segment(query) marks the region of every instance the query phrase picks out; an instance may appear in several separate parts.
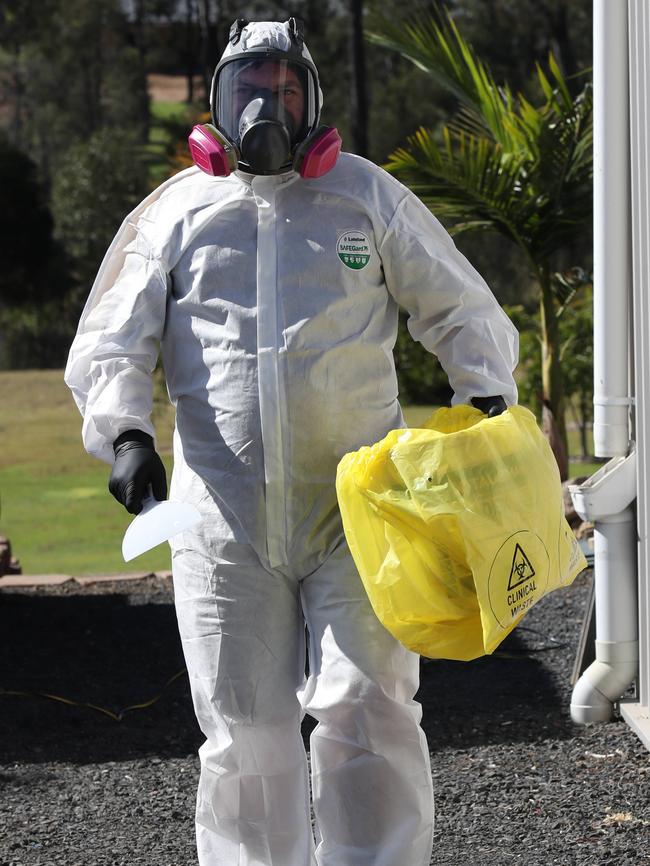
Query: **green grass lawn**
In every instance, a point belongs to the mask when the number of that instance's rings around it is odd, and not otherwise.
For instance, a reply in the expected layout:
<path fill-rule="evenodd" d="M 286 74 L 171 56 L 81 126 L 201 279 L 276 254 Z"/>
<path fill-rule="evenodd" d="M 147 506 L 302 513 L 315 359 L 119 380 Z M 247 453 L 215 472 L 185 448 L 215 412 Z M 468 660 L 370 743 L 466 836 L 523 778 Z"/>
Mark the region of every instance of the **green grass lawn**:
<path fill-rule="evenodd" d="M 0 396 L 5 410 L 0 420 L 0 534 L 8 536 L 26 574 L 55 573 L 81 575 L 163 570 L 169 568 L 169 548 L 165 544 L 129 563 L 124 563 L 121 554 L 121 539 L 132 517 L 107 492 L 109 467 L 86 454 L 80 441 L 81 418 L 63 380 L 62 371 L 39 371 L 0 372 Z M 157 408 L 155 419 L 161 454 L 171 475 L 171 438 L 173 419 L 171 407 Z M 433 407 L 417 406 L 405 409 L 407 423 L 415 428 L 433 412 Z M 600 465 L 572 463 L 571 475 L 590 474 Z M 573 444 L 577 449 L 577 435 L 572 432 Z"/>
<path fill-rule="evenodd" d="M 109 466 L 85 454 L 80 440 L 81 418 L 59 371 L 0 372 L 0 393 L 5 410 L 0 421 L 0 498 L 0 533 L 10 538 L 14 554 L 20 559 L 24 573 L 89 574 L 163 570 L 170 568 L 169 547 L 163 545 L 129 563 L 124 563 L 121 554 L 121 539 L 132 517 L 107 492 Z M 167 416 L 160 425 L 161 453 L 170 471 L 171 420 Z"/>

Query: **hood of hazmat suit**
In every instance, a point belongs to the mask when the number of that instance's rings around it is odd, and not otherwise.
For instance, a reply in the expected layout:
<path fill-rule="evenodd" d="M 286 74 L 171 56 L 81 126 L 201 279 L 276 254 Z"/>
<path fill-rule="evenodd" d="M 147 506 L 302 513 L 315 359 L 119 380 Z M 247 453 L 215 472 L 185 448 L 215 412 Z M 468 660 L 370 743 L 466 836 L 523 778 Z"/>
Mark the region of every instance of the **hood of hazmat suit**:
<path fill-rule="evenodd" d="M 196 817 L 200 866 L 402 866 L 427 866 L 431 855 L 433 808 L 429 757 L 416 700 L 419 660 L 388 633 L 373 612 L 345 542 L 334 485 L 341 457 L 403 426 L 393 354 L 400 306 L 407 311 L 410 334 L 441 360 L 459 404 L 481 396 L 503 395 L 509 406 L 516 402 L 517 333 L 486 285 L 430 211 L 405 187 L 366 159 L 343 153 L 325 175 L 303 176 L 293 169 L 209 175 L 194 166 L 165 182 L 125 219 L 99 269 L 70 351 L 65 378 L 82 413 L 85 449 L 111 464 L 114 440 L 123 432 L 139 430 L 152 435 L 153 375 L 161 346 L 167 388 L 176 413 L 171 498 L 195 504 L 204 520 L 171 541 L 175 605 L 197 718 L 204 733 Z M 299 114 L 280 108 L 272 85 L 246 102 L 245 124 L 269 120 L 283 124 L 291 141 L 318 120 L 317 79 Z M 312 794 L 319 846 L 311 837 L 308 775 L 299 722 L 305 711 L 320 722 L 311 737 Z M 274 51 L 283 50 L 283 25 L 265 24 L 241 30 L 245 47 L 262 32 Z M 305 621 L 308 626 L 310 675 L 305 681 Z M 237 119 L 237 110 L 224 113 L 217 97 L 217 120 Z"/>
<path fill-rule="evenodd" d="M 289 170 L 298 146 L 317 130 L 323 100 L 316 67 L 304 41 L 299 19 L 292 18 L 285 22 L 249 22 L 239 18 L 231 29 L 229 42 L 216 68 L 211 89 L 211 110 L 214 126 L 239 153 L 238 167 L 242 170 L 257 174 L 272 174 Z"/>

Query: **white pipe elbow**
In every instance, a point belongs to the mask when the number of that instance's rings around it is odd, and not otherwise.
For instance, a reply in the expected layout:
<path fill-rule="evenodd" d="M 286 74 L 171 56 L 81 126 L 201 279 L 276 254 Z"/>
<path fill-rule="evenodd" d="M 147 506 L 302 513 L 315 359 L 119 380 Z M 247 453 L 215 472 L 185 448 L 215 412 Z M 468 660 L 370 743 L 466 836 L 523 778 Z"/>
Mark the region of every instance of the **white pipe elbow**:
<path fill-rule="evenodd" d="M 638 672 L 638 641 L 620 642 L 608 642 L 596 641 L 596 660 L 584 672 L 573 689 L 570 709 L 572 720 L 578 724 L 585 724 L 609 721 L 613 712 L 613 705 L 624 693 L 634 680 Z"/>

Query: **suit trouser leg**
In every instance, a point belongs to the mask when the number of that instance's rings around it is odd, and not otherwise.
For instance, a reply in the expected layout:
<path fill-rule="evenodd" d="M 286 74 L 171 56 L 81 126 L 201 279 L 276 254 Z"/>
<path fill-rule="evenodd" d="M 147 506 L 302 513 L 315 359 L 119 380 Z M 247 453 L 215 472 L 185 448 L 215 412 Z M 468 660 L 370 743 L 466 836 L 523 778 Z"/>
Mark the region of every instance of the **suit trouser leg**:
<path fill-rule="evenodd" d="M 253 564 L 214 563 L 188 551 L 179 551 L 173 559 L 176 610 L 196 715 L 206 740 L 199 750 L 201 765 L 196 814 L 197 849 L 200 866 L 311 866 L 314 862 L 310 818 L 307 761 L 300 731 L 302 711 L 295 692 L 304 678 L 304 629 L 297 583 Z"/>
<path fill-rule="evenodd" d="M 300 697 L 303 708 L 320 722 L 311 735 L 312 788 L 319 843 L 315 854 L 319 866 L 428 866 L 431 857 L 434 815 L 432 781 L 427 741 L 420 724 L 422 707 L 413 699 L 419 684 L 419 657 L 401 646 L 378 621 L 370 605 L 346 544 L 342 544 L 333 555 L 301 584 L 302 605 L 310 634 L 310 676 Z"/>

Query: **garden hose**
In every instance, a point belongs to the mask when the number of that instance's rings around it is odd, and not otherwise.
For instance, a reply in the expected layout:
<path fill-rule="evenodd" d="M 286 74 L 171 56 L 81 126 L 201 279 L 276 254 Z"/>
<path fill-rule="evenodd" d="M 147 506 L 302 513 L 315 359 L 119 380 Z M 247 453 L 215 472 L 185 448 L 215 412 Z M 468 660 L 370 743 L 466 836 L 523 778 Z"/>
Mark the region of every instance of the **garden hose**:
<path fill-rule="evenodd" d="M 165 684 L 159 693 L 151 699 L 147 701 L 129 706 L 115 713 L 105 708 L 86 702 L 79 702 L 66 698 L 44 692 L 8 690 L 0 687 L 0 695 L 6 695 L 32 697 L 40 697 L 62 703 L 71 706 L 90 708 L 111 718 L 115 721 L 121 722 L 126 714 L 139 709 L 143 710 L 149 708 L 161 698 L 164 692 L 174 681 L 187 672 L 185 667 L 170 678 Z"/>

